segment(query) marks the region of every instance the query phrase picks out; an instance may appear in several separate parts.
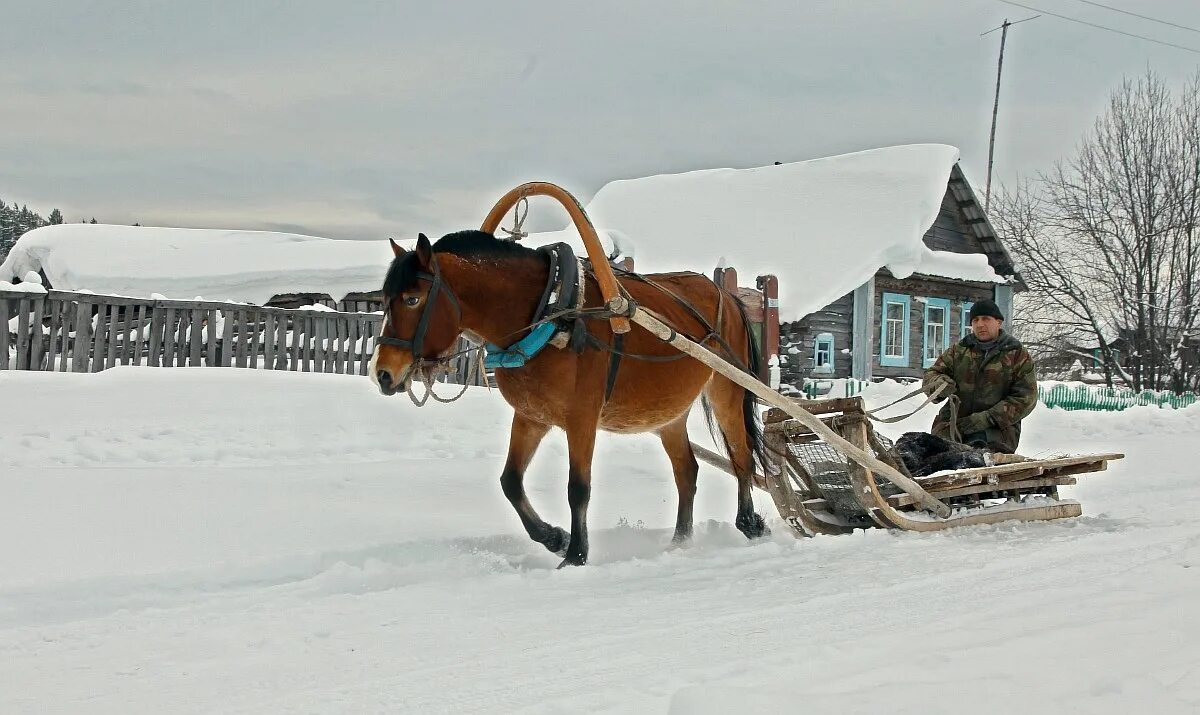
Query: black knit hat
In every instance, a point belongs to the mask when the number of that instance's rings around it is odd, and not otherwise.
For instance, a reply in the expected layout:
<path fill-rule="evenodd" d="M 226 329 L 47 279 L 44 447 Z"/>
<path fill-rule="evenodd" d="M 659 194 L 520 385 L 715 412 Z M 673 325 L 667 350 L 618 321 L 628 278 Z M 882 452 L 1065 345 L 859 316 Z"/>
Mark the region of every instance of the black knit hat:
<path fill-rule="evenodd" d="M 973 304 L 969 312 L 968 320 L 972 320 L 978 317 L 986 316 L 995 318 L 1001 321 L 1005 319 L 995 302 L 989 299 L 984 299 Z"/>

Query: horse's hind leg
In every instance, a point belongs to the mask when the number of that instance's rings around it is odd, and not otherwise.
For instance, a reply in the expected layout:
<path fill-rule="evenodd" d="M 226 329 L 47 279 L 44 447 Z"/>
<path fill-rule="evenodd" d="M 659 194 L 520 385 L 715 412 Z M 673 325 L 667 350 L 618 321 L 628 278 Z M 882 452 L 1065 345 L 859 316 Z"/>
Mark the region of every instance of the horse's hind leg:
<path fill-rule="evenodd" d="M 561 555 L 566 551 L 570 537 L 563 529 L 551 526 L 541 519 L 529 502 L 523 486 L 524 474 L 538 446 L 548 431 L 549 427 L 523 417 L 519 413 L 514 415 L 510 436 L 509 453 L 501 478 L 501 485 L 504 493 L 517 512 L 525 529 L 532 540 L 542 544 L 550 551 Z"/>
<path fill-rule="evenodd" d="M 747 538 L 756 538 L 769 533 L 763 518 L 755 512 L 752 495 L 752 476 L 754 464 L 751 440 L 755 438 L 747 427 L 743 401 L 746 395 L 744 388 L 719 375 L 715 375 L 706 389 L 706 395 L 728 450 L 738 480 L 738 501 L 735 525 Z"/>
<path fill-rule="evenodd" d="M 698 464 L 692 449 L 687 430 L 687 412 L 675 421 L 661 428 L 658 433 L 672 465 L 678 494 L 678 509 L 676 526 L 672 542 L 678 544 L 685 542 L 691 538 L 693 525 L 693 508 L 697 485 Z"/>

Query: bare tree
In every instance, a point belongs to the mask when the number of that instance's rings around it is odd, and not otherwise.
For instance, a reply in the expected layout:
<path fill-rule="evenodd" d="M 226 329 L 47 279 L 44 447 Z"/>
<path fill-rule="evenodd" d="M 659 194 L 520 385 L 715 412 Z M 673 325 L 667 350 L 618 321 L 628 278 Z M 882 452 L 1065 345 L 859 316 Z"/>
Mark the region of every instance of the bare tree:
<path fill-rule="evenodd" d="M 1126 80 L 1112 93 L 1107 107 L 1069 159 L 1058 162 L 1053 170 L 1000 195 L 994 214 L 995 225 L 1017 258 L 1031 293 L 1020 303 L 1024 321 L 1041 329 L 1035 332 L 1048 348 L 1066 355 L 1080 346 L 1097 346 L 1107 382 L 1117 379 L 1135 388 L 1194 390 L 1200 385 L 1196 351 L 1200 321 L 1200 246 L 1196 223 L 1200 215 L 1200 73 L 1187 84 L 1177 99 L 1152 72 L 1136 80 Z M 1119 339 L 1127 345 L 1123 369 L 1112 345 Z"/>
<path fill-rule="evenodd" d="M 1030 182 L 1023 182 L 1014 190 L 1005 189 L 995 198 L 993 222 L 1008 247 L 1018 258 L 1022 277 L 1030 291 L 1020 296 L 1014 321 L 1020 328 L 1023 342 L 1033 355 L 1041 361 L 1062 357 L 1088 362 L 1094 359 L 1093 353 L 1083 348 L 1095 343 L 1101 351 L 1101 364 L 1108 384 L 1112 385 L 1115 376 L 1131 382 L 1121 369 L 1111 343 L 1116 336 L 1103 315 L 1105 286 L 1093 279 L 1092 257 L 1085 251 L 1072 249 L 1050 225 L 1054 209 Z"/>

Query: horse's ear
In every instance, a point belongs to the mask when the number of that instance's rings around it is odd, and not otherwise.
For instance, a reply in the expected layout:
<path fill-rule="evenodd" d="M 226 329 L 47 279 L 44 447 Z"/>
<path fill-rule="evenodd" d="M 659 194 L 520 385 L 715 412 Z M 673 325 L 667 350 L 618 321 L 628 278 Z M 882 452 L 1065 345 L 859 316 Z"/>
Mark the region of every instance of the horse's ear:
<path fill-rule="evenodd" d="M 399 257 L 407 253 L 407 250 L 395 242 L 395 239 L 389 238 L 389 242 L 393 251 L 395 257 Z"/>
<path fill-rule="evenodd" d="M 431 265 L 433 257 L 432 246 L 428 238 L 424 233 L 420 233 L 418 239 L 416 250 L 419 263 L 422 267 L 427 269 Z"/>

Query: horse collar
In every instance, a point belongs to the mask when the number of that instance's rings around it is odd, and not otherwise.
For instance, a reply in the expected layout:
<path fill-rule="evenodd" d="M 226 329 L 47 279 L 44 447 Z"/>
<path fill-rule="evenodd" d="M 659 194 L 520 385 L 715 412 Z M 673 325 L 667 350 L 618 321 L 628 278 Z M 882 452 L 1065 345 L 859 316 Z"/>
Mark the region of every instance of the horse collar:
<path fill-rule="evenodd" d="M 563 242 L 538 248 L 539 252 L 546 254 L 550 263 L 547 283 L 532 320 L 534 327 L 526 337 L 506 349 L 491 343 L 485 345 L 486 353 L 485 368 L 518 368 L 523 366 L 543 349 L 562 328 L 559 320 L 567 318 L 568 313 L 581 307 L 583 292 L 579 262 L 570 246 Z"/>

